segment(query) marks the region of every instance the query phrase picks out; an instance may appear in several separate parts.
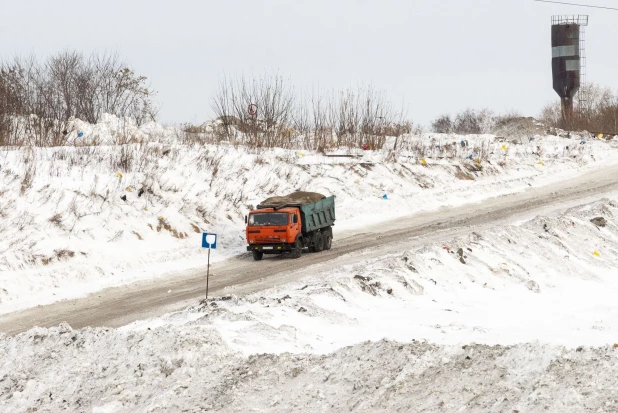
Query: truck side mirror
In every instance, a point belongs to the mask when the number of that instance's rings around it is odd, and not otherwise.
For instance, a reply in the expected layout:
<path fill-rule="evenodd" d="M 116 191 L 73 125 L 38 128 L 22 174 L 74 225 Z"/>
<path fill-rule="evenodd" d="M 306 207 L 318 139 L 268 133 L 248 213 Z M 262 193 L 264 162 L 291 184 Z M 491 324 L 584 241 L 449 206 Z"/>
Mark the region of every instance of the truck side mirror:
<path fill-rule="evenodd" d="M 249 223 L 248 222 L 248 219 L 246 214 L 244 218 L 245 218 L 245 224 Z"/>

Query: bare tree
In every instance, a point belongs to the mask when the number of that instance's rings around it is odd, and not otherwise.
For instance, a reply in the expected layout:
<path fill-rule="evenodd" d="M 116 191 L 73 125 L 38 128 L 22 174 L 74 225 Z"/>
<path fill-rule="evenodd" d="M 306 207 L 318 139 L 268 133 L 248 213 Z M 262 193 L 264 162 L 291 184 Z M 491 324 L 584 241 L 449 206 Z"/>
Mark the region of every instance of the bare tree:
<path fill-rule="evenodd" d="M 449 114 L 443 114 L 437 118 L 432 122 L 431 127 L 432 131 L 436 133 L 452 133 L 454 128 L 453 122 Z"/>
<path fill-rule="evenodd" d="M 68 50 L 52 56 L 42 63 L 34 56 L 18 57 L 0 62 L 0 121 L 5 129 L 2 142 L 8 141 L 6 136 L 19 136 L 20 143 L 40 146 L 65 144 L 67 139 L 67 124 L 74 117 L 93 123 L 98 122 L 104 113 L 133 118 L 139 124 L 154 119 L 157 113 L 152 101 L 153 93 L 146 83 L 147 78 L 136 75 L 116 54 L 94 54 L 87 59 L 80 53 Z"/>

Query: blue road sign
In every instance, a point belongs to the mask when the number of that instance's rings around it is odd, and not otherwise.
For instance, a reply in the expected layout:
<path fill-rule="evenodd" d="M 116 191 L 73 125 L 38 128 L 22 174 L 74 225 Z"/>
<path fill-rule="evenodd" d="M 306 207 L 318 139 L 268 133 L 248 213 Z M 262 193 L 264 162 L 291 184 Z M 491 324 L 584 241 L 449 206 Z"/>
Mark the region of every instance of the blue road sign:
<path fill-rule="evenodd" d="M 203 233 L 202 238 L 202 246 L 203 248 L 216 249 L 217 243 L 217 235 L 215 234 Z"/>

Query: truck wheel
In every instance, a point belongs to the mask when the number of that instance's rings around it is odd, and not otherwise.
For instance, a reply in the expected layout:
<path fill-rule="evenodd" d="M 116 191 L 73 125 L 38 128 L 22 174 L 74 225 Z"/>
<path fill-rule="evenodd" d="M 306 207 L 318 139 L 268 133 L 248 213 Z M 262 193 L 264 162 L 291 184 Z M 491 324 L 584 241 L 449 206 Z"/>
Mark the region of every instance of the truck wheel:
<path fill-rule="evenodd" d="M 332 236 L 331 234 L 327 232 L 324 238 L 324 250 L 330 250 L 332 246 Z"/>
<path fill-rule="evenodd" d="M 263 259 L 263 257 L 264 253 L 260 251 L 253 251 L 253 257 L 255 261 L 259 261 Z"/>
<path fill-rule="evenodd" d="M 324 250 L 324 242 L 325 240 L 322 233 L 318 231 L 315 235 L 314 244 L 314 251 L 316 252 L 320 252 Z"/>
<path fill-rule="evenodd" d="M 295 258 L 300 258 L 302 254 L 302 250 L 303 246 L 301 240 L 299 239 L 297 239 L 294 244 L 294 247 L 291 252 L 291 257 L 297 259 Z"/>

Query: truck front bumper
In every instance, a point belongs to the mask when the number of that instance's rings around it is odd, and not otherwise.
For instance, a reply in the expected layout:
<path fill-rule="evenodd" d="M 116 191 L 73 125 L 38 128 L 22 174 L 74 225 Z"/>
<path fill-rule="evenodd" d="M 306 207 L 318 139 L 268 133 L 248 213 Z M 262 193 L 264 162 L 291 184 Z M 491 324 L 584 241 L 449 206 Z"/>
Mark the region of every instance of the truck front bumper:
<path fill-rule="evenodd" d="M 262 252 L 266 254 L 275 254 L 285 252 L 290 252 L 294 246 L 292 244 L 280 243 L 276 244 L 253 244 L 247 246 L 247 251 L 251 252 L 256 251 Z"/>

